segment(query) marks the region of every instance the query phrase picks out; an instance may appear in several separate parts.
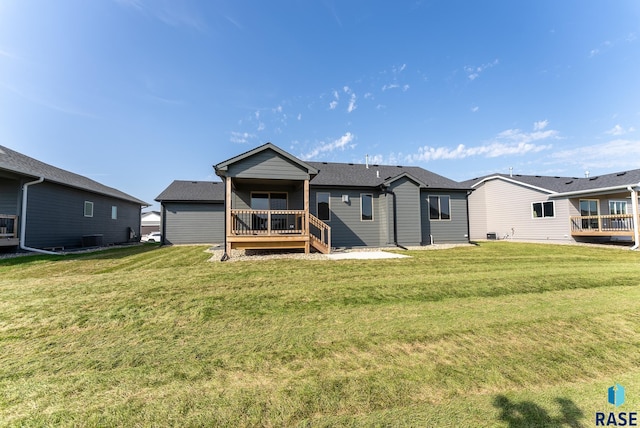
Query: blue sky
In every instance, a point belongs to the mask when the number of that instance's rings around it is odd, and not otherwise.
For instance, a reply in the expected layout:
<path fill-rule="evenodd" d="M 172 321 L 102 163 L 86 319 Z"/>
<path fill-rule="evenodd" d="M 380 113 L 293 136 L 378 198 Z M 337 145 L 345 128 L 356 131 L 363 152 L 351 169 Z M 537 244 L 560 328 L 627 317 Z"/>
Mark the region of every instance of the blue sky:
<path fill-rule="evenodd" d="M 269 141 L 306 160 L 364 163 L 367 154 L 373 163 L 417 165 L 459 181 L 495 172 L 530 174 L 580 176 L 640 168 L 640 3 L 636 0 L 426 1 L 325 0 L 321 1 L 171 0 L 0 0 L 0 143 L 35 158 L 110 185 L 151 203 L 172 180 L 215 180 L 212 165 Z"/>

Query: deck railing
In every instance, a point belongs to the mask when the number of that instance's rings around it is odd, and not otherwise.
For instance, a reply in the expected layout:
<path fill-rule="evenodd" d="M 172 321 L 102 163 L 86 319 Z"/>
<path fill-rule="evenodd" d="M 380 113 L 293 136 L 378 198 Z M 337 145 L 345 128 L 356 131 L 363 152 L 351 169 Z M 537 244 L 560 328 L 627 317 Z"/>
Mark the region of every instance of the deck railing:
<path fill-rule="evenodd" d="M 331 249 L 331 228 L 327 224 L 320 220 L 316 217 L 310 213 L 309 218 L 309 225 L 310 235 L 313 240 L 320 243 L 323 248 L 321 248 L 327 252 Z"/>
<path fill-rule="evenodd" d="M 14 215 L 0 214 L 0 238 L 17 238 L 18 224 L 18 216 Z"/>
<path fill-rule="evenodd" d="M 572 234 L 579 233 L 586 234 L 590 233 L 597 234 L 605 234 L 609 233 L 620 234 L 633 233 L 634 227 L 632 214 L 620 214 L 616 215 L 612 215 L 574 216 L 570 217 L 571 227 Z"/>
<path fill-rule="evenodd" d="M 231 233 L 234 235 L 260 235 L 264 236 L 281 235 L 306 235 L 308 231 L 306 218 L 306 214 L 304 210 L 253 210 L 231 209 Z"/>

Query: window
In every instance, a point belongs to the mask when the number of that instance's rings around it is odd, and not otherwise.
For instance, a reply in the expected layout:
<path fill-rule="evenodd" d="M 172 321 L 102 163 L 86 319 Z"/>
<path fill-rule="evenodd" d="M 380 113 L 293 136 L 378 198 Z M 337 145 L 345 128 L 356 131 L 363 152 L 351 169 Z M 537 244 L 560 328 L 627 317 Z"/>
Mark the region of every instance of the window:
<path fill-rule="evenodd" d="M 598 220 L 598 206 L 599 200 L 595 199 L 580 199 L 579 204 L 580 216 L 586 217 L 589 216 L 593 216 L 593 218 L 583 218 L 581 222 L 583 229 L 599 229 Z"/>
<path fill-rule="evenodd" d="M 429 215 L 430 220 L 451 220 L 450 200 L 450 196 L 428 196 L 430 214 Z"/>
<path fill-rule="evenodd" d="M 373 221 L 373 194 L 361 194 L 361 221 Z"/>
<path fill-rule="evenodd" d="M 287 210 L 287 193 L 251 193 L 251 209 L 258 210 Z"/>
<path fill-rule="evenodd" d="M 318 192 L 316 195 L 317 210 L 316 211 L 318 219 L 325 221 L 330 221 L 330 193 Z"/>
<path fill-rule="evenodd" d="M 94 202 L 86 201 L 84 203 L 84 216 L 87 217 L 93 217 L 93 203 Z"/>
<path fill-rule="evenodd" d="M 609 201 L 609 210 L 610 215 L 623 215 L 627 214 L 627 202 L 625 201 Z"/>
<path fill-rule="evenodd" d="M 117 218 L 117 206 L 112 206 L 111 211 L 111 218 L 114 220 L 118 219 Z"/>
<path fill-rule="evenodd" d="M 555 217 L 554 201 L 548 201 L 546 202 L 537 202 L 532 204 L 533 212 L 533 218 L 538 218 Z"/>

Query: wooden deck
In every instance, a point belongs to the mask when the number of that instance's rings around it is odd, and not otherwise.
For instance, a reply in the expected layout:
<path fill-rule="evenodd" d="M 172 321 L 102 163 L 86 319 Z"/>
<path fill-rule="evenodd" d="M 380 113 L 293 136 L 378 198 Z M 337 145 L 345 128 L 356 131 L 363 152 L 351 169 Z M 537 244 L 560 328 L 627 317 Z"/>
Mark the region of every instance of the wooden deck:
<path fill-rule="evenodd" d="M 331 248 L 330 227 L 312 215 L 303 210 L 267 210 L 231 209 L 231 228 L 227 240 L 232 249 L 304 249 L 306 253 L 312 247 L 323 253 L 329 253 Z"/>
<path fill-rule="evenodd" d="M 633 215 L 629 214 L 622 215 L 579 216 L 574 216 L 570 217 L 571 229 L 572 236 L 634 236 L 634 228 Z"/>

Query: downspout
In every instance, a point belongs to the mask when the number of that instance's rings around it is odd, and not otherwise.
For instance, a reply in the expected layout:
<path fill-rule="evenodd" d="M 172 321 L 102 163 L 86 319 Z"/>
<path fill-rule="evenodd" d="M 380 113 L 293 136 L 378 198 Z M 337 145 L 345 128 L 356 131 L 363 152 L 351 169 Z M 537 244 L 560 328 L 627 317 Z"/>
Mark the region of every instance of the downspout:
<path fill-rule="evenodd" d="M 224 262 L 230 259 L 230 257 L 226 250 L 227 248 L 227 224 L 226 205 L 227 203 L 231 203 L 231 201 L 226 201 L 226 196 L 225 198 L 225 222 L 224 231 L 225 229 L 224 236 L 224 252 L 220 260 L 222 262 Z"/>
<path fill-rule="evenodd" d="M 19 247 L 23 250 L 52 255 L 57 255 L 60 254 L 55 252 L 28 247 L 25 245 L 26 240 L 27 209 L 28 189 L 29 186 L 42 183 L 44 181 L 44 177 L 40 177 L 39 179 L 34 181 L 25 183 L 23 186 L 22 202 L 21 223 L 21 233 Z"/>
<path fill-rule="evenodd" d="M 392 196 L 393 226 L 393 231 L 394 239 L 393 243 L 395 246 L 405 250 L 409 250 L 407 248 L 399 244 L 397 240 L 397 211 L 396 194 L 392 191 L 381 185 L 380 189 L 383 194 L 389 194 Z"/>
<path fill-rule="evenodd" d="M 638 196 L 636 188 L 628 185 L 627 189 L 631 192 L 632 206 L 633 219 L 634 237 L 634 244 L 631 248 L 631 250 L 637 250 L 640 246 L 640 234 L 638 222 L 638 217 L 639 213 L 638 206 Z M 640 183 L 636 186 L 640 187 Z"/>
<path fill-rule="evenodd" d="M 466 194 L 466 204 L 467 224 L 467 235 L 468 243 L 471 243 L 470 232 L 470 218 L 469 201 L 468 197 L 472 194 L 473 190 L 468 190 Z"/>

